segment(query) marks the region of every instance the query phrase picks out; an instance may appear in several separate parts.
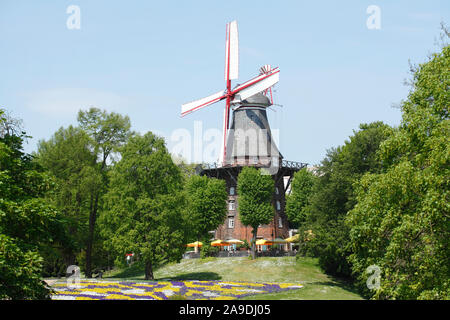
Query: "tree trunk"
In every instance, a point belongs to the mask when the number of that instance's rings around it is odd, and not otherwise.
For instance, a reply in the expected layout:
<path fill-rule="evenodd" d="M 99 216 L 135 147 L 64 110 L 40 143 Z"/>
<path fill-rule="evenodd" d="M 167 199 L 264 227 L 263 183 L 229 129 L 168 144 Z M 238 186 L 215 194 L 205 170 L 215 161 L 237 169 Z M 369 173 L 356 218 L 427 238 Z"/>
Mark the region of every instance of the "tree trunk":
<path fill-rule="evenodd" d="M 252 233 L 252 240 L 251 253 L 252 259 L 255 259 L 256 257 L 256 245 L 257 229 L 259 228 L 255 227 L 257 228 L 253 228 Z"/>
<path fill-rule="evenodd" d="M 147 261 L 145 264 L 145 280 L 154 280 L 153 272 L 152 267 L 152 266 L 151 262 Z"/>
<path fill-rule="evenodd" d="M 97 213 L 98 205 L 98 200 L 99 196 L 97 192 L 93 205 L 93 207 L 91 203 L 91 207 L 89 219 L 89 231 L 86 252 L 86 261 L 85 274 L 86 278 L 92 278 L 92 250 L 94 238 L 94 232 Z"/>

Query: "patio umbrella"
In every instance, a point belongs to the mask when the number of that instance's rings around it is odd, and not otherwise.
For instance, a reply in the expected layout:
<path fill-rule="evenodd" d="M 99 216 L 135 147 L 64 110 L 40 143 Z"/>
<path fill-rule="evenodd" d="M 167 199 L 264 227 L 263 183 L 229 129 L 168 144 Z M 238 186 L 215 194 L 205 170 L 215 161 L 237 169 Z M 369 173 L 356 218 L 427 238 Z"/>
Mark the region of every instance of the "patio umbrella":
<path fill-rule="evenodd" d="M 196 241 L 197 242 L 190 243 L 185 246 L 189 247 L 200 247 L 204 244 L 202 242 Z"/>
<path fill-rule="evenodd" d="M 264 239 L 260 239 L 256 241 L 256 245 L 268 245 L 273 244 L 268 240 Z"/>
<path fill-rule="evenodd" d="M 229 239 L 231 240 L 226 240 L 227 243 L 232 244 L 243 244 L 244 242 L 240 240 L 236 239 Z"/>
<path fill-rule="evenodd" d="M 212 242 L 211 241 L 211 246 L 227 246 L 231 244 L 229 242 L 218 239 L 219 240 L 216 240 Z"/>

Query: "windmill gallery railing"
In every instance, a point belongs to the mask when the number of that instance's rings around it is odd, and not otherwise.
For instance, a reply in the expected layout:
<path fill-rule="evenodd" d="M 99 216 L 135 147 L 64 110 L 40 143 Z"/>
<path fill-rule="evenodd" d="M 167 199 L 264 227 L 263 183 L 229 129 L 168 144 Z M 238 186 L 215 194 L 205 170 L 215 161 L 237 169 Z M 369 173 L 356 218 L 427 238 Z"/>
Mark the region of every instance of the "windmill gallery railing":
<path fill-rule="evenodd" d="M 300 170 L 307 167 L 308 163 L 297 162 L 295 161 L 282 160 L 282 163 L 281 168 L 285 168 L 297 170 Z M 223 166 L 219 166 L 216 162 L 212 163 L 203 163 L 198 165 L 197 167 L 197 171 L 210 170 L 212 170 L 224 168 Z"/>

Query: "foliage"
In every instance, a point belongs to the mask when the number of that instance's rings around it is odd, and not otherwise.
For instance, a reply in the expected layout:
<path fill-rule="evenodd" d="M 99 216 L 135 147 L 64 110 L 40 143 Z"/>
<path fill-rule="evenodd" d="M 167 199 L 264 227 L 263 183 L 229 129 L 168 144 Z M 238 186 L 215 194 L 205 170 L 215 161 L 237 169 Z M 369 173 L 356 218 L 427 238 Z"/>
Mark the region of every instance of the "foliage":
<path fill-rule="evenodd" d="M 220 250 L 219 247 L 211 246 L 210 242 L 208 241 L 206 242 L 204 242 L 203 245 L 200 250 L 200 258 L 204 259 L 205 258 L 210 257 L 214 257 L 219 251 Z"/>
<path fill-rule="evenodd" d="M 239 244 L 235 247 L 239 250 L 242 249 L 246 249 L 246 250 L 250 249 L 250 245 L 246 239 L 242 239 L 244 240 L 240 240 L 244 242 L 241 244 Z"/>
<path fill-rule="evenodd" d="M 108 185 L 107 176 L 108 167 L 107 163 L 113 153 L 128 140 L 130 133 L 130 121 L 128 117 L 113 112 L 109 113 L 96 108 L 91 108 L 87 111 L 79 111 L 78 116 L 78 121 L 81 127 L 90 137 L 90 145 L 94 152 L 97 162 L 95 163 L 97 171 L 93 177 L 101 177 L 99 184 L 95 184 L 96 187 L 91 189 L 90 200 L 91 198 L 88 226 L 89 226 L 86 243 L 85 260 L 85 274 L 89 279 L 92 275 L 92 259 L 94 248 L 99 242 L 96 229 L 96 223 L 99 207 L 101 208 L 102 197 L 106 191 Z"/>
<path fill-rule="evenodd" d="M 286 213 L 291 227 L 296 228 L 303 224 L 306 220 L 308 205 L 310 204 L 310 200 L 313 194 L 312 191 L 317 178 L 313 173 L 309 171 L 305 168 L 295 173 L 291 185 L 291 193 L 287 196 L 286 203 Z"/>
<path fill-rule="evenodd" d="M 215 230 L 225 220 L 227 211 L 226 202 L 228 197 L 224 180 L 221 180 L 204 176 L 193 175 L 187 179 L 185 186 L 185 190 L 187 202 L 187 213 L 189 217 L 189 229 L 192 231 L 190 240 L 194 241 L 201 240 L 205 242 L 210 242 L 208 231 Z"/>
<path fill-rule="evenodd" d="M 259 225 L 271 223 L 274 215 L 274 209 L 271 202 L 272 201 L 274 186 L 274 182 L 271 176 L 263 174 L 260 170 L 252 167 L 244 167 L 238 176 L 237 190 L 238 196 L 238 201 L 239 217 L 243 225 L 250 226 L 252 227 L 252 258 L 255 258 L 257 230 Z"/>
<path fill-rule="evenodd" d="M 49 252 L 49 259 L 51 254 L 55 257 L 49 261 L 59 260 L 66 267 L 72 264 L 81 264 L 81 261 L 75 261 L 75 257 L 79 251 L 86 247 L 88 232 L 87 223 L 93 202 L 93 194 L 100 188 L 101 182 L 101 177 L 96 165 L 96 154 L 91 150 L 89 137 L 85 131 L 77 127 L 69 126 L 67 129 L 61 128 L 47 141 L 41 140 L 38 145 L 37 160 L 52 176 L 55 182 L 55 189 L 48 195 L 48 200 L 54 204 L 64 215 L 69 224 L 68 231 L 74 243 L 74 248 L 62 248 L 59 252 Z"/>
<path fill-rule="evenodd" d="M 380 161 L 376 157 L 376 152 L 381 142 L 385 140 L 391 133 L 392 129 L 381 122 L 375 122 L 370 124 L 360 124 L 360 130 L 354 133 L 344 145 L 328 151 L 327 156 L 322 162 L 317 171 L 318 176 L 311 191 L 312 195 L 308 206 L 302 209 L 302 217 L 305 221 L 299 225 L 299 234 L 304 235 L 306 230 L 312 230 L 315 236 L 313 239 L 300 239 L 299 248 L 299 254 L 319 257 L 319 264 L 328 274 L 344 277 L 351 277 L 351 267 L 346 258 L 350 255 L 349 240 L 349 228 L 344 222 L 344 218 L 349 210 L 355 205 L 355 201 L 353 183 L 359 180 L 365 172 L 378 172 L 383 169 Z M 298 187 L 293 184 L 293 188 Z"/>
<path fill-rule="evenodd" d="M 14 239 L 3 234 L 0 234 L 0 299 L 49 299 L 51 291 L 40 278 L 43 259 L 36 251 L 28 250 L 21 248 Z"/>
<path fill-rule="evenodd" d="M 182 175 L 178 167 L 173 163 L 162 139 L 149 132 L 143 136 L 135 135 L 129 139 L 128 143 L 121 148 L 121 160 L 116 163 L 110 175 L 110 186 L 106 198 L 106 209 L 99 218 L 103 236 L 108 239 L 107 243 L 119 259 L 123 259 L 126 253 L 133 252 L 146 265 L 146 279 L 153 278 L 153 268 L 161 263 L 169 261 L 177 261 L 181 259 L 186 241 L 186 220 L 183 209 L 185 202 L 182 191 Z"/>
<path fill-rule="evenodd" d="M 39 165 L 35 163 L 30 155 L 23 153 L 22 148 L 24 133 L 18 136 L 7 133 L 0 138 L 0 285 L 0 298 L 9 299 L 48 299 L 50 292 L 43 282 L 38 279 L 42 273 L 42 258 L 39 254 L 46 248 L 57 245 L 70 246 L 65 230 L 65 221 L 58 211 L 44 200 L 44 196 L 52 186 L 52 181 Z"/>
<path fill-rule="evenodd" d="M 381 145 L 379 155 L 387 172 L 365 175 L 358 185 L 356 193 L 358 203 L 350 213 L 347 221 L 351 231 L 352 254 L 350 258 L 354 272 L 363 288 L 368 275 L 364 272 L 368 266 L 374 264 L 378 265 L 382 271 L 380 288 L 373 293 L 373 298 L 384 299 L 448 299 L 450 295 L 450 260 L 449 185 L 450 169 L 449 118 L 448 107 L 450 103 L 450 47 L 446 46 L 437 54 L 433 54 L 427 62 L 419 66 L 413 76 L 413 86 L 407 100 L 402 103 L 402 122 L 399 129 Z"/>

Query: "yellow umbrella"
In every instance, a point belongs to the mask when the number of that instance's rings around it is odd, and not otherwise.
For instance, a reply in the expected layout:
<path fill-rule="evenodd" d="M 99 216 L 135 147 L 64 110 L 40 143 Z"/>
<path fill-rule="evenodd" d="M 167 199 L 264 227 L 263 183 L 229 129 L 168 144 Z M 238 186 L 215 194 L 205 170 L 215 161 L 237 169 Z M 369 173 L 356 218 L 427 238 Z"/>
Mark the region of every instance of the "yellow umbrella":
<path fill-rule="evenodd" d="M 256 245 L 270 245 L 271 243 L 271 242 L 265 239 L 260 239 L 256 241 Z"/>
<path fill-rule="evenodd" d="M 190 243 L 185 246 L 189 247 L 200 247 L 204 244 L 202 242 L 196 241 L 197 242 Z"/>
<path fill-rule="evenodd" d="M 231 244 L 227 242 L 219 239 L 217 240 L 216 240 L 212 242 L 211 241 L 211 246 L 227 246 Z"/>

